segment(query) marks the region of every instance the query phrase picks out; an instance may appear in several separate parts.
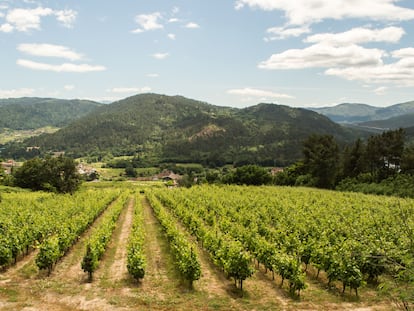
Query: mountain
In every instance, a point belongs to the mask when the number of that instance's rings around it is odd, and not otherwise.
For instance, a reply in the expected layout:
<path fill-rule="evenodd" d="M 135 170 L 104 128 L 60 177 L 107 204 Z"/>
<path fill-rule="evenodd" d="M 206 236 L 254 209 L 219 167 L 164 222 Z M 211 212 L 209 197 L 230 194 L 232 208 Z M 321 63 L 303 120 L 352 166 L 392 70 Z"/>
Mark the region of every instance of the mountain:
<path fill-rule="evenodd" d="M 345 103 L 332 107 L 316 108 L 310 109 L 326 116 L 335 122 L 342 123 L 359 123 L 377 120 L 383 120 L 408 114 L 414 113 L 414 101 L 409 101 L 411 102 L 402 103 L 386 107 L 377 107 L 364 104 L 357 104 Z"/>
<path fill-rule="evenodd" d="M 254 163 L 266 165 L 283 165 L 292 163 L 301 158 L 302 143 L 311 133 L 332 134 L 341 142 L 355 140 L 355 134 L 314 111 L 271 104 L 261 104 L 251 107 L 240 109 L 216 106 L 178 96 L 169 96 L 154 94 L 141 94 L 107 105 L 100 106 L 87 115 L 75 121 L 53 134 L 45 134 L 26 140 L 23 145 L 12 144 L 6 147 L 5 154 L 19 156 L 31 147 L 40 147 L 41 152 L 64 151 L 71 156 L 90 156 L 96 159 L 109 155 L 137 155 L 144 165 L 166 162 L 194 162 L 213 165 L 222 165 L 226 163 Z"/>
<path fill-rule="evenodd" d="M 41 128 L 46 126 L 61 127 L 65 126 L 74 120 L 84 116 L 102 105 L 93 101 L 81 100 L 67 100 L 47 98 L 17 98 L 15 99 L 0 99 L 0 129 L 6 128 L 14 130 L 29 130 Z"/>
<path fill-rule="evenodd" d="M 414 127 L 414 113 L 410 113 L 408 114 L 402 115 L 383 120 L 367 121 L 368 122 L 359 123 L 358 126 L 367 128 L 371 128 L 385 130 L 389 130 L 401 128 L 405 128 Z"/>

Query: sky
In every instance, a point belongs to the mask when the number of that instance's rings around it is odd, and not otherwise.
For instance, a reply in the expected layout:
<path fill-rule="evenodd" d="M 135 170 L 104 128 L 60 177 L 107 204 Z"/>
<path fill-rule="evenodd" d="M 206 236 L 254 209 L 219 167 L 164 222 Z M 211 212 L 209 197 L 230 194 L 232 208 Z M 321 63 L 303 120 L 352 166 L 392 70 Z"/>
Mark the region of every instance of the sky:
<path fill-rule="evenodd" d="M 159 0 L 0 0 L 0 98 L 33 97 L 75 98 L 110 102 L 141 93 L 154 93 L 183 96 L 221 106 L 245 107 L 264 102 L 300 107 L 322 107 L 345 103 L 364 103 L 375 106 L 386 106 L 414 100 L 414 0 Z"/>

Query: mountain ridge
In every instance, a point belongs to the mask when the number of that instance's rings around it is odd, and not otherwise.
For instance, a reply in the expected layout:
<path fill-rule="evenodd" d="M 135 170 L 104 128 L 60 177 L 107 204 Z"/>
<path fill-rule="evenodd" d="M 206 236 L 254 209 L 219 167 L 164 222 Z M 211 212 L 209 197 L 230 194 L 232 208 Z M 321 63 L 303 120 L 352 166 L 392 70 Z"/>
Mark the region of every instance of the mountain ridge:
<path fill-rule="evenodd" d="M 409 113 L 414 113 L 414 100 L 402 103 L 396 104 L 386 107 L 379 107 L 358 103 L 343 103 L 332 107 L 310 108 L 309 109 L 322 114 L 328 117 L 335 122 L 340 123 L 361 123 L 371 121 L 383 120 L 403 115 Z"/>
<path fill-rule="evenodd" d="M 300 158 L 302 141 L 312 133 L 331 134 L 343 142 L 352 140 L 355 136 L 347 130 L 318 113 L 305 109 L 265 103 L 245 108 L 236 108 L 217 106 L 179 96 L 171 96 L 149 93 L 132 96 L 108 105 L 101 106 L 94 111 L 52 134 L 47 134 L 27 140 L 23 147 L 38 146 L 45 152 L 63 150 L 74 157 L 92 155 L 99 157 L 107 155 L 135 155 L 145 162 L 198 162 L 218 164 L 235 163 L 254 163 L 271 165 L 292 163 Z"/>

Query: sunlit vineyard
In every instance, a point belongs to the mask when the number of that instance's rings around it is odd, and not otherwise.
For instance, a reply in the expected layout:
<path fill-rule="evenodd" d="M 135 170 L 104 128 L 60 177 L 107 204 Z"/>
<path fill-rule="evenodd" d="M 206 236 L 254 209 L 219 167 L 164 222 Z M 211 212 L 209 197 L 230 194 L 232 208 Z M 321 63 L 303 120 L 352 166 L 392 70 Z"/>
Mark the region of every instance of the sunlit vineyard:
<path fill-rule="evenodd" d="M 275 297 L 262 307 L 277 310 L 281 295 L 292 303 L 301 303 L 304 310 L 310 307 L 306 304 L 321 293 L 336 303 L 337 296 L 354 301 L 372 301 L 373 292 L 385 299 L 401 302 L 402 306 L 410 308 L 413 302 L 414 222 L 414 200 L 327 191 L 305 188 L 226 186 L 200 186 L 171 189 L 122 183 L 84 187 L 73 195 L 61 195 L 38 192 L 2 192 L 0 206 L 0 266 L 0 303 L 3 291 L 3 275 L 17 263 L 27 260 L 29 275 L 16 283 L 29 282 L 58 282 L 60 289 L 66 281 L 75 287 L 90 282 L 92 288 L 101 289 L 104 283 L 113 290 L 128 287 L 134 294 L 125 298 L 124 305 L 141 306 L 149 293 L 162 290 L 166 280 L 178 279 L 180 284 L 187 284 L 188 305 L 200 303 L 201 296 L 211 297 L 211 289 L 207 283 L 221 284 L 227 289 L 220 294 L 223 306 L 229 303 L 226 296 L 230 286 L 239 300 L 232 300 L 232 306 L 236 309 L 250 308 L 249 301 L 261 304 L 254 296 L 274 291 Z M 116 281 L 102 283 L 106 276 L 120 269 L 125 272 Z M 165 293 L 161 293 L 154 309 L 163 308 Z M 65 269 L 80 276 L 76 279 L 68 279 Z M 154 246 L 154 239 L 160 239 L 167 247 Z M 110 253 L 120 247 L 121 260 Z M 154 236 L 154 228 L 158 228 L 160 237 Z M 117 238 L 121 229 L 127 234 Z M 174 288 L 167 291 L 173 296 Z M 164 281 L 159 280 L 164 272 Z M 221 275 L 212 279 L 212 274 Z"/>
<path fill-rule="evenodd" d="M 358 296 L 358 289 L 367 283 L 377 283 L 380 276 L 387 276 L 410 280 L 413 276 L 412 268 L 414 249 L 414 201 L 389 197 L 369 196 L 351 193 L 342 193 L 301 188 L 251 187 L 233 186 L 204 186 L 171 191 L 159 190 L 155 192 L 156 197 L 175 214 L 191 233 L 196 236 L 210 253 L 213 260 L 224 267 L 229 267 L 231 260 L 231 247 L 227 246 L 222 250 L 223 246 L 231 239 L 233 243 L 241 243 L 246 251 L 268 270 L 289 281 L 289 290 L 294 293 L 306 288 L 305 273 L 309 265 L 316 267 L 318 277 L 321 270 L 325 272 L 329 285 L 340 281 L 343 291 L 349 286 Z M 241 280 L 251 275 L 246 271 Z"/>

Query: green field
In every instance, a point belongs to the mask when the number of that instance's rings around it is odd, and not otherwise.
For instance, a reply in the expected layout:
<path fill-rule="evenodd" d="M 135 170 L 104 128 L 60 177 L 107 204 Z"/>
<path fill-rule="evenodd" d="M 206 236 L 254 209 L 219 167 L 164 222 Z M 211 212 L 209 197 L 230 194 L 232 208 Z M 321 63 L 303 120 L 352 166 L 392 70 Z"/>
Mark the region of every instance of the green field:
<path fill-rule="evenodd" d="M 189 188 L 168 189 L 158 184 L 126 182 L 100 182 L 85 184 L 75 195 L 6 191 L 11 188 L 1 188 L 0 217 L 0 263 L 3 267 L 0 277 L 0 310 L 240 310 L 395 310 L 413 307 L 413 264 L 414 200 L 300 188 L 229 186 L 200 186 Z M 137 281 L 128 273 L 127 262 L 133 234 L 144 260 L 145 276 Z M 102 234 L 109 238 L 94 270 L 91 283 L 87 272 L 80 267 L 89 245 L 101 249 Z M 39 269 L 39 259 L 46 248 L 61 256 L 53 258 L 49 276 L 48 269 Z M 188 273 L 188 265 L 199 267 L 201 273 Z"/>

